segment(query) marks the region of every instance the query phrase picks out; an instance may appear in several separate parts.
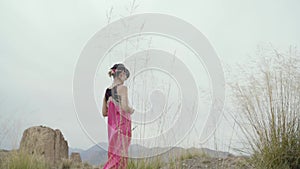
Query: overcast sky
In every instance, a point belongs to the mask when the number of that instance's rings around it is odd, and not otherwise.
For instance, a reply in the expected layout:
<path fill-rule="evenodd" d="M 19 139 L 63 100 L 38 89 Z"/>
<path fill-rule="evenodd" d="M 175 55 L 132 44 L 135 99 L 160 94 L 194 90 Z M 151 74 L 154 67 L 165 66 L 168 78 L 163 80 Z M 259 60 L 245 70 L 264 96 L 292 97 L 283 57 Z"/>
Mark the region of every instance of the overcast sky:
<path fill-rule="evenodd" d="M 75 147 L 85 149 L 94 144 L 84 133 L 77 120 L 73 103 L 72 84 L 74 69 L 81 51 L 91 37 L 99 30 L 107 25 L 106 13 L 113 7 L 112 22 L 129 14 L 128 9 L 133 1 L 123 0 L 104 1 L 96 0 L 29 0 L 25 1 L 17 0 L 0 0 L 0 75 L 1 79 L 0 88 L 0 127 L 7 126 L 12 128 L 0 146 L 5 149 L 10 149 L 17 145 L 25 129 L 31 126 L 42 125 L 60 129 L 71 147 Z M 255 53 L 257 45 L 271 43 L 279 49 L 286 49 L 291 45 L 300 46 L 300 2 L 296 0 L 275 1 L 271 0 L 254 0 L 250 1 L 232 0 L 223 1 L 213 0 L 208 1 L 200 0 L 186 1 L 174 0 L 170 1 L 150 0 L 137 0 L 138 7 L 132 14 L 150 12 L 168 14 L 178 17 L 192 24 L 206 36 L 216 51 L 223 65 L 232 66 L 238 63 L 246 64 Z M 217 136 L 219 140 L 230 137 L 232 132 L 228 128 L 233 125 L 223 120 L 220 125 L 225 126 L 218 129 Z M 102 74 L 106 86 L 110 85 L 110 81 L 106 74 Z M 106 140 L 107 133 L 99 133 L 99 141 Z M 198 143 L 191 136 L 190 143 Z M 101 117 L 99 112 L 99 123 L 102 123 Z M 192 134 L 197 135 L 197 131 Z"/>

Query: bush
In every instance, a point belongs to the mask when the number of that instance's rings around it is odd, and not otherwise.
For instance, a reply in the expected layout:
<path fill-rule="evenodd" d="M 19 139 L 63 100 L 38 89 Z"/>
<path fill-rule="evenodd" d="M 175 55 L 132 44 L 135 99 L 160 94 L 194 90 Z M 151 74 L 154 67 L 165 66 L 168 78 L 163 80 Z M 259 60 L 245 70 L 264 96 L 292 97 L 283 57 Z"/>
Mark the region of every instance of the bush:
<path fill-rule="evenodd" d="M 252 154 L 251 159 L 252 165 L 256 168 L 278 168 L 293 169 L 300 168 L 300 82 L 300 66 L 299 57 L 296 50 L 291 50 L 287 53 L 280 53 L 274 49 L 268 52 L 269 57 L 264 57 L 263 62 L 258 62 L 257 72 L 248 74 L 239 82 L 232 85 L 236 102 L 242 118 L 238 122 L 245 136 Z"/>

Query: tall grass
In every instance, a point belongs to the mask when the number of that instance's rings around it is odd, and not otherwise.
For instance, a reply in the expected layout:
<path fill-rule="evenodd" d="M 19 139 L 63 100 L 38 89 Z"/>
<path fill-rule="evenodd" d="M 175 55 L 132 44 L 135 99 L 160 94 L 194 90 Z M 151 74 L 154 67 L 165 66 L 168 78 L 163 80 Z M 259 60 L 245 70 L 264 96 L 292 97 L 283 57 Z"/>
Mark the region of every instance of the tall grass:
<path fill-rule="evenodd" d="M 61 161 L 56 165 L 51 165 L 43 156 L 34 154 L 29 154 L 28 152 L 24 152 L 19 150 L 13 150 L 9 152 L 7 152 L 8 154 L 2 159 L 0 159 L 0 169 L 55 169 L 93 169 L 93 166 L 87 163 L 88 162 L 81 163 L 75 162 L 70 159 L 61 159 Z"/>
<path fill-rule="evenodd" d="M 50 169 L 50 167 L 49 165 L 43 157 L 35 155 L 31 155 L 25 152 L 15 150 L 15 151 L 10 152 L 0 164 L 0 168 L 3 169 Z"/>
<path fill-rule="evenodd" d="M 281 53 L 273 48 L 263 60 L 257 62 L 257 72 L 253 72 L 247 75 L 240 81 L 232 85 L 236 103 L 242 118 L 239 120 L 239 124 L 244 134 L 247 141 L 249 150 L 252 154 L 250 162 L 254 168 L 278 168 L 293 169 L 300 168 L 300 93 L 300 60 L 296 50 L 291 50 L 286 53 Z"/>

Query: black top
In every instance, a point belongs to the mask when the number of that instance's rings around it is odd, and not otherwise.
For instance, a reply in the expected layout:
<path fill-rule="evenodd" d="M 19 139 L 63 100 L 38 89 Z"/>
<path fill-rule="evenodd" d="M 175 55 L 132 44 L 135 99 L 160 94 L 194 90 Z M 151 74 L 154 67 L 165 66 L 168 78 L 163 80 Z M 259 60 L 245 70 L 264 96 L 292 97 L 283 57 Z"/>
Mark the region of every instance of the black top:
<path fill-rule="evenodd" d="M 111 89 L 109 88 L 106 89 L 105 96 L 106 102 L 108 100 L 111 95 L 115 101 L 116 100 L 119 104 L 120 103 L 121 97 L 121 96 L 117 94 L 117 88 L 116 87 L 122 84 L 119 84 L 115 86 Z"/>

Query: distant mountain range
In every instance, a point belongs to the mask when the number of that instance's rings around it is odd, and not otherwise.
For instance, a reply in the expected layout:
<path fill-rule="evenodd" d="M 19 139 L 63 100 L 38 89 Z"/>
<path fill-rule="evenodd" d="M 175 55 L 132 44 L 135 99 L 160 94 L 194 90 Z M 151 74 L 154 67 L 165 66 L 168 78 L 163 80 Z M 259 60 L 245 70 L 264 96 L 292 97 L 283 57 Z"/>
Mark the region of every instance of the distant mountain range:
<path fill-rule="evenodd" d="M 151 156 L 154 156 L 159 155 L 160 159 L 164 161 L 168 161 L 171 158 L 178 158 L 182 155 L 188 152 L 192 154 L 204 154 L 211 157 L 217 157 L 224 158 L 230 156 L 231 154 L 227 152 L 224 152 L 212 150 L 205 148 L 197 148 L 193 147 L 191 148 L 185 149 L 181 147 L 161 147 L 149 148 L 136 144 L 132 144 L 129 149 L 129 153 L 130 157 L 136 157 L 134 158 L 143 157 L 149 157 L 154 158 Z M 76 148 L 69 148 L 69 157 L 72 152 L 76 152 L 80 153 L 82 161 L 94 165 L 104 164 L 107 160 L 107 153 L 108 143 L 97 143 L 99 144 L 93 146 L 86 150 L 84 150 Z"/>

